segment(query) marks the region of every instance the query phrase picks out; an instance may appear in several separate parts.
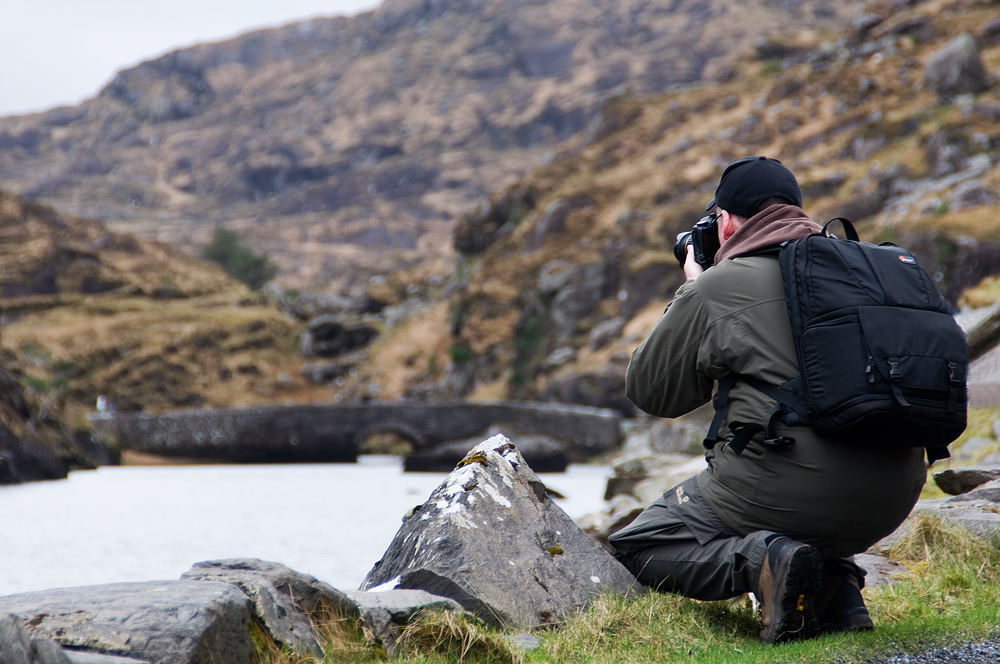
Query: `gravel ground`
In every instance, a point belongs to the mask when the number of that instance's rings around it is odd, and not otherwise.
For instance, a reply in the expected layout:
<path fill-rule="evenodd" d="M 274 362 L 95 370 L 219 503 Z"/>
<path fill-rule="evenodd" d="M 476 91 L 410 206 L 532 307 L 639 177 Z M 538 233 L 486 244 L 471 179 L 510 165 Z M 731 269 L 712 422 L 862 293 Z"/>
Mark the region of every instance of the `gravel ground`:
<path fill-rule="evenodd" d="M 962 646 L 932 649 L 920 655 L 900 655 L 885 659 L 871 660 L 865 664 L 997 664 L 1000 660 L 1000 640 L 994 640 L 983 643 L 969 644 Z"/>

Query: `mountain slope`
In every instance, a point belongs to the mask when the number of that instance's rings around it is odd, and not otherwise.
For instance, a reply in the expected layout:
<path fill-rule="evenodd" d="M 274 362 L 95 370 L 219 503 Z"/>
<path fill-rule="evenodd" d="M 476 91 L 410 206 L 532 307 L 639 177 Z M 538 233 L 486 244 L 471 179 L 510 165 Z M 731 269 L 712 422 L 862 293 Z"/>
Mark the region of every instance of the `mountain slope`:
<path fill-rule="evenodd" d="M 160 410 L 185 406 L 253 404 L 292 395 L 306 401 L 315 399 L 314 388 L 299 375 L 296 350 L 301 326 L 211 263 L 189 257 L 175 247 L 110 231 L 97 221 L 57 213 L 54 209 L 0 191 L 0 306 L 3 328 L 0 337 L 0 381 L 6 385 L 0 404 L 0 422 L 20 437 L 40 438 L 71 457 L 70 431 L 85 428 L 84 414 L 93 411 L 99 396 L 108 407 L 123 410 Z"/>
<path fill-rule="evenodd" d="M 389 0 L 378 9 L 352 18 L 320 19 L 181 50 L 120 73 L 97 97 L 75 107 L 0 120 L 0 186 L 68 213 L 102 219 L 113 226 L 193 250 L 221 223 L 245 236 L 257 251 L 267 251 L 281 267 L 282 282 L 297 287 L 331 283 L 339 288 L 409 265 L 449 258 L 454 221 L 488 193 L 545 162 L 558 143 L 587 130 L 604 100 L 627 88 L 638 94 L 656 93 L 680 84 L 725 76 L 739 55 L 759 39 L 761 52 L 780 55 L 796 47 L 766 41 L 772 33 L 840 26 L 855 6 L 814 0 L 670 0 Z M 816 43 L 816 34 L 801 33 L 803 44 Z"/>
<path fill-rule="evenodd" d="M 381 338 L 353 382 L 342 387 L 345 398 L 374 394 L 384 398 L 538 398 L 631 409 L 623 394 L 624 372 L 630 353 L 652 326 L 683 277 L 672 251 L 676 235 L 701 218 L 725 164 L 751 153 L 780 158 L 800 179 L 808 212 L 821 221 L 840 214 L 855 220 L 868 240 L 892 240 L 911 248 L 954 303 L 985 277 L 1000 272 L 1000 242 L 997 235 L 1000 206 L 1000 85 L 1000 25 L 994 4 L 972 0 L 931 0 L 924 2 L 869 4 L 861 22 L 836 38 L 788 57 L 764 60 L 749 54 L 726 81 L 650 97 L 621 95 L 604 106 L 601 126 L 586 140 L 502 191 L 458 224 L 455 244 L 465 255 L 437 304 L 427 306 L 396 332 Z M 932 64 L 963 35 L 974 35 L 983 49 L 977 56 L 988 74 L 970 91 L 936 92 Z M 984 304 L 969 293 L 964 301 Z"/>

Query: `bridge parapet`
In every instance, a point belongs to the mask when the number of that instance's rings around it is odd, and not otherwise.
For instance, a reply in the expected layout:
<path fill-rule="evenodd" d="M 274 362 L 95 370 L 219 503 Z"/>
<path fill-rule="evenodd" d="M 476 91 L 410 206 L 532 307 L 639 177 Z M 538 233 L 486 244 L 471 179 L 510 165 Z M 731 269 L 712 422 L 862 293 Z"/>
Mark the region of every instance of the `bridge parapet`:
<path fill-rule="evenodd" d="M 365 404 L 320 404 L 296 406 L 270 406 L 239 409 L 192 409 L 153 414 L 129 413 L 95 416 L 90 420 L 93 431 L 113 436 L 123 449 L 167 456 L 228 460 L 243 463 L 324 462 L 356 462 L 359 445 L 370 433 L 391 431 L 413 442 L 418 449 L 429 449 L 443 443 L 482 435 L 491 425 L 504 425 L 521 434 L 544 434 L 564 444 L 570 460 L 581 461 L 616 447 L 620 442 L 621 414 L 614 410 L 541 402 L 449 402 L 443 403 L 377 402 Z"/>

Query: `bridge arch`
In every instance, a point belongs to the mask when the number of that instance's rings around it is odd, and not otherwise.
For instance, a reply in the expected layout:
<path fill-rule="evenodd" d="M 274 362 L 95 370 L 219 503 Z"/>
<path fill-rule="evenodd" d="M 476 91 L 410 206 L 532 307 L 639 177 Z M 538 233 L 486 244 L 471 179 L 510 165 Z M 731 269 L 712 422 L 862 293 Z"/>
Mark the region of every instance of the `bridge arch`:
<path fill-rule="evenodd" d="M 413 444 L 415 451 L 428 448 L 428 438 L 422 431 L 406 421 L 395 419 L 389 419 L 384 421 L 368 424 L 358 429 L 354 434 L 354 441 L 359 446 L 366 440 L 374 435 L 389 433 L 398 435 Z"/>

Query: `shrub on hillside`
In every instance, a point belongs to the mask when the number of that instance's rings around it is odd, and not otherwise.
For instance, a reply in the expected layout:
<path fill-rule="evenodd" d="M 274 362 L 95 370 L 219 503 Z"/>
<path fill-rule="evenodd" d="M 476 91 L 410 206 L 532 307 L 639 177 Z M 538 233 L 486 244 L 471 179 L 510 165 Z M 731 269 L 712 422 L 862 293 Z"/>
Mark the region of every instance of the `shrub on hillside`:
<path fill-rule="evenodd" d="M 219 264 L 229 275 L 243 282 L 256 291 L 277 274 L 277 268 L 266 255 L 258 254 L 245 246 L 240 238 L 235 232 L 220 227 L 215 230 L 212 241 L 202 249 L 202 254 L 204 258 Z"/>

